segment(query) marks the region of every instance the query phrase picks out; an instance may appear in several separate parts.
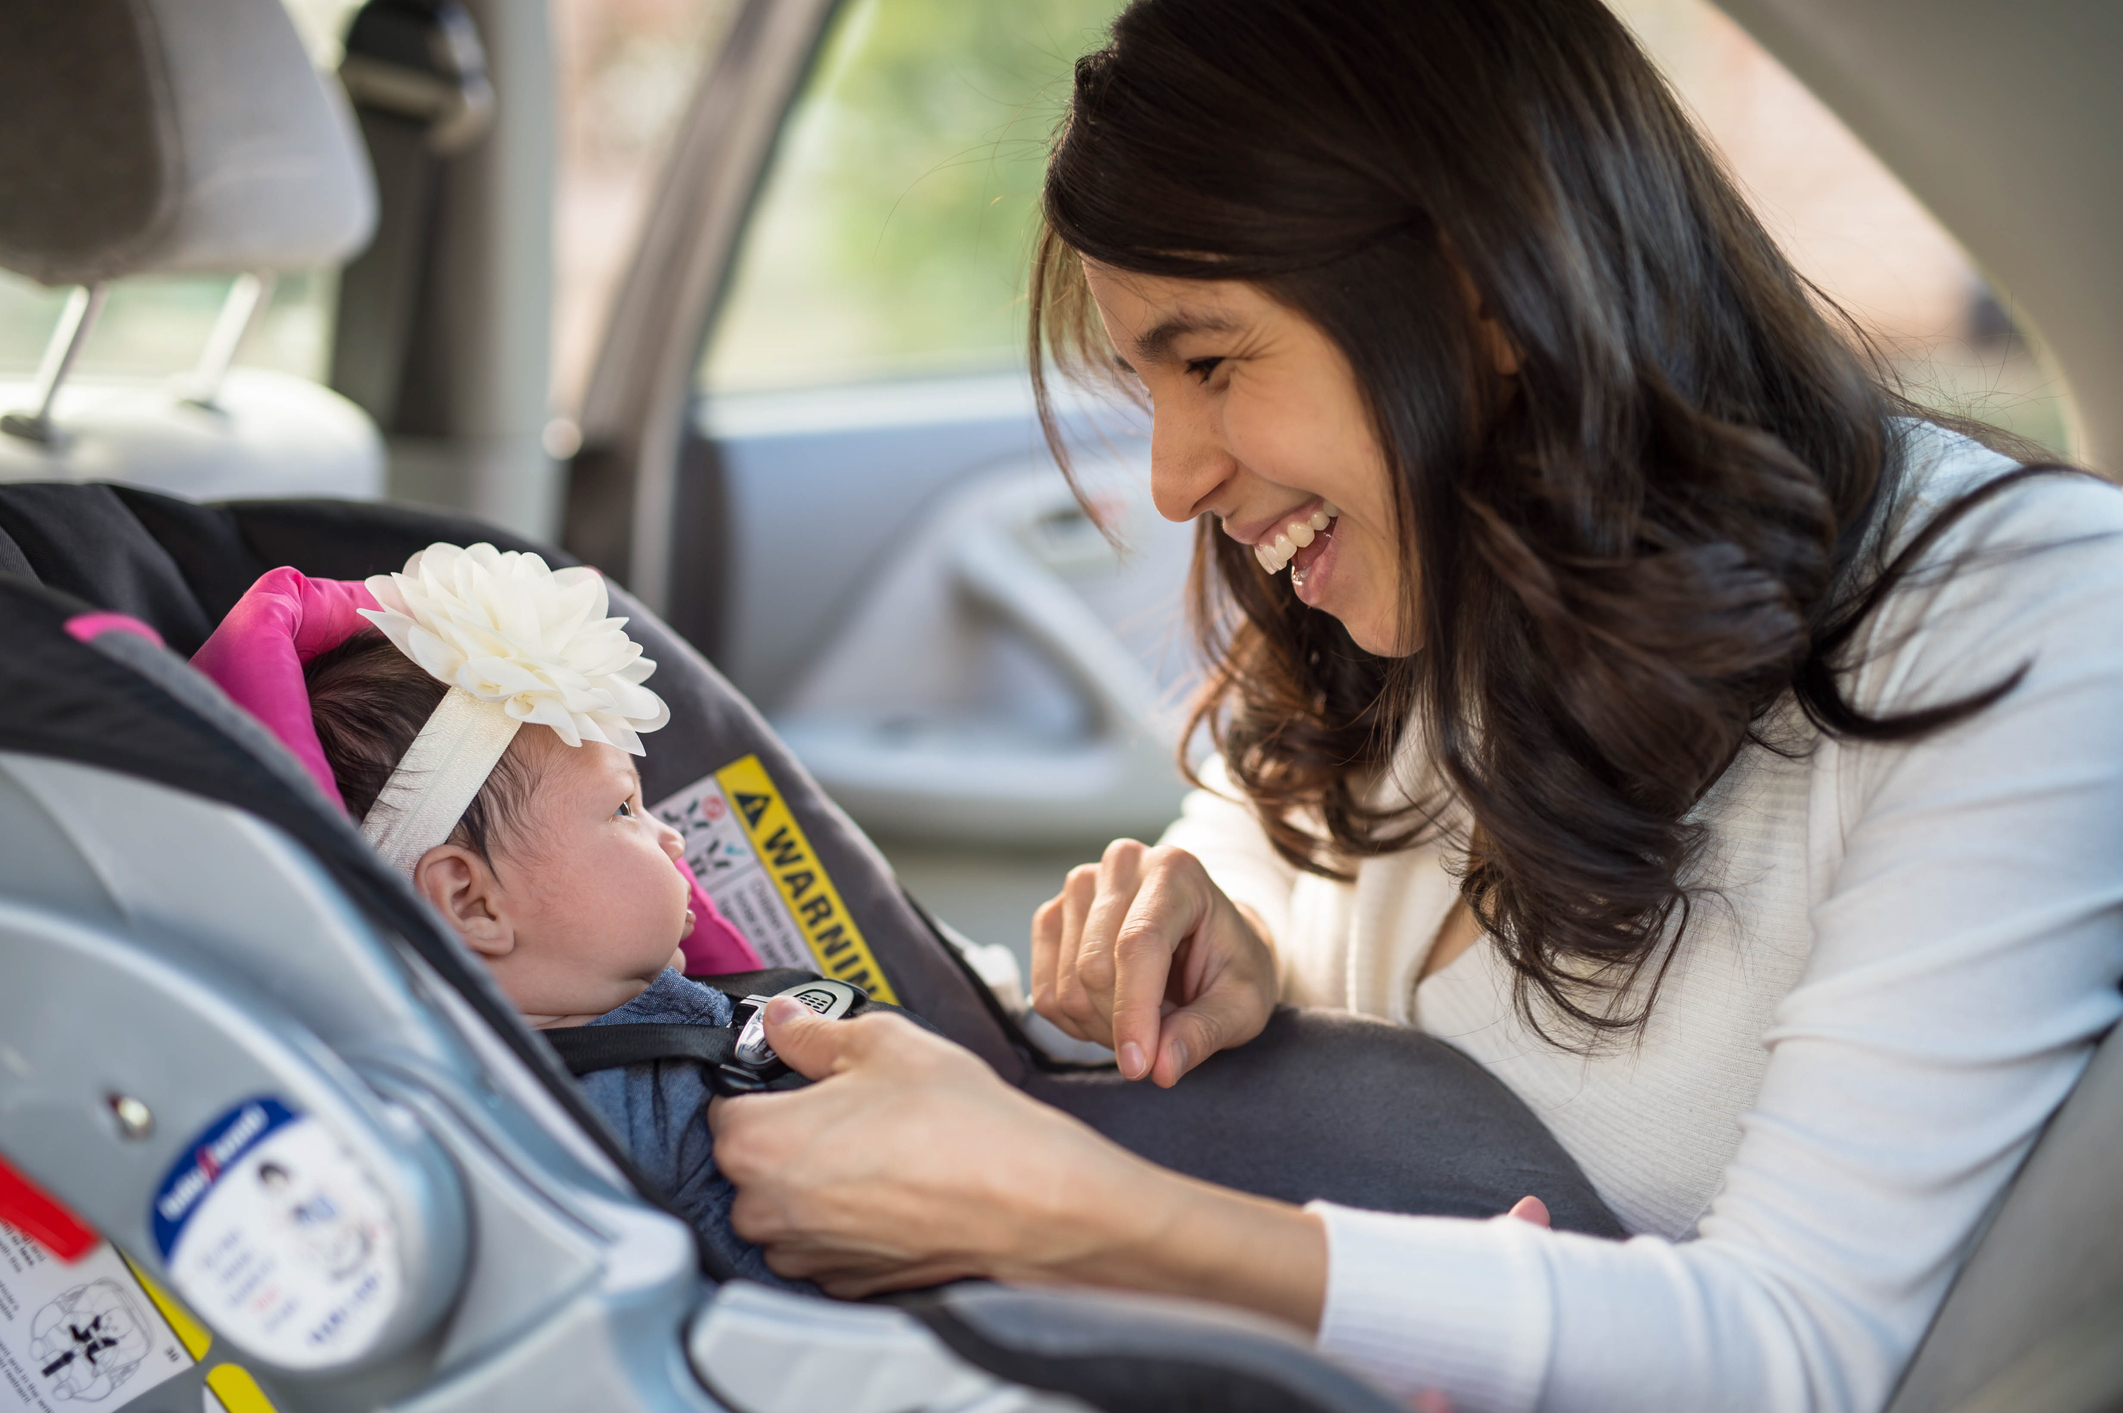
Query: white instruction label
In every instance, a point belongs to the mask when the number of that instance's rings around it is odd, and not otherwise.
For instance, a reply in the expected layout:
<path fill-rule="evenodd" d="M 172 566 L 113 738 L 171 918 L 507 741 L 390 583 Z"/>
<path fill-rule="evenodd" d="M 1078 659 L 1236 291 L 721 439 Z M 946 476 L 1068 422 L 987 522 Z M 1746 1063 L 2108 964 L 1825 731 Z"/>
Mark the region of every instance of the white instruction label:
<path fill-rule="evenodd" d="M 403 1284 L 388 1201 L 359 1163 L 316 1119 L 294 1113 L 272 1096 L 259 1096 L 229 1111 L 200 1134 L 170 1171 L 153 1203 L 150 1220 L 176 1291 L 197 1314 L 234 1344 L 289 1370 L 343 1365 L 368 1351 L 400 1302 Z"/>
<path fill-rule="evenodd" d="M 652 812 L 684 836 L 687 861 L 718 908 L 746 937 L 769 965 L 814 970 L 863 989 L 872 999 L 895 1004 L 898 999 L 854 917 L 810 842 L 790 802 L 757 754 L 748 754 L 659 803 Z"/>
<path fill-rule="evenodd" d="M 0 1409 L 58 1413 L 81 1409 L 116 1410 L 191 1366 L 194 1361 L 120 1257 L 108 1243 L 101 1243 L 75 1263 L 63 1263 L 34 1241 L 0 1225 Z"/>
<path fill-rule="evenodd" d="M 716 906 L 753 946 L 768 967 L 812 969 L 816 964 L 804 935 L 785 903 L 774 878 L 763 865 L 744 824 L 717 778 L 711 774 L 651 808 L 653 814 L 684 836 L 685 859 Z"/>

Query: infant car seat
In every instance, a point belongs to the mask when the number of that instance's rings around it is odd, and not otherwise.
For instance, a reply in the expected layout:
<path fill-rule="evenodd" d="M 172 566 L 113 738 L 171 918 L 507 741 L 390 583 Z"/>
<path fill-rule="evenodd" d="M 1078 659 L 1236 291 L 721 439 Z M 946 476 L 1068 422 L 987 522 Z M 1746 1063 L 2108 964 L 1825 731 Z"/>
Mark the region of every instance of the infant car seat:
<path fill-rule="evenodd" d="M 768 1410 L 1157 1408 L 1374 1409 L 1392 1406 L 1270 1322 L 1187 1302 L 963 1284 L 883 1302 L 849 1305 L 728 1280 L 643 1180 L 557 1061 L 417 896 L 381 863 L 284 750 L 183 662 L 259 572 L 278 563 L 341 579 L 387 570 L 435 539 L 535 549 L 484 526 L 397 507 L 317 500 L 194 505 L 128 487 L 35 484 L 0 487 L 0 995 L 0 1219 L 81 1262 L 59 1266 L 1 1228 L 0 1310 L 26 1310 L 14 1351 L 58 1391 L 191 1410 L 202 1382 L 229 1408 L 713 1408 Z M 1382 1024 L 1286 1012 L 1255 1045 L 1214 1059 L 1172 1092 L 1047 1063 L 848 822 L 709 664 L 615 587 L 673 715 L 643 763 L 646 791 L 738 876 L 720 895 L 770 960 L 846 976 L 916 1012 L 1019 1084 L 1171 1166 L 1270 1195 L 1483 1215 L 1537 1190 L 1563 1225 L 1612 1233 L 1604 1208 L 1529 1114 L 1506 1169 L 1449 1171 L 1408 1192 L 1419 1151 L 1471 1146 L 1472 1133 L 1417 1133 L 1400 1093 L 1411 1073 L 1496 1119 L 1496 1082 L 1443 1046 Z"/>

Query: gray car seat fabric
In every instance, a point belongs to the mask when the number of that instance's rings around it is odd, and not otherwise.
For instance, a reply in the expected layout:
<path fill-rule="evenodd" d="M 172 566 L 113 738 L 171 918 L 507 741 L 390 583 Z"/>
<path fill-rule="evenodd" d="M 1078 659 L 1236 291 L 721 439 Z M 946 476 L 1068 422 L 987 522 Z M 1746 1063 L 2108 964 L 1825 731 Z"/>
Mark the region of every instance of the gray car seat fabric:
<path fill-rule="evenodd" d="M 279 0 L 72 0 L 0 5 L 0 229 L 0 263 L 48 284 L 90 283 L 137 272 L 298 270 L 333 263 L 366 241 L 376 217 L 373 183 L 343 95 L 317 76 Z"/>
<path fill-rule="evenodd" d="M 1616 1238 L 1625 1234 L 1593 1189 L 1543 1125 L 1497 1078 L 1447 1043 L 1379 1020 L 1341 1012 L 1280 1008 L 1255 1042 L 1211 1057 L 1169 1091 L 1123 1080 L 1115 1070 L 1032 1074 L 1022 1086 L 1160 1165 L 1221 1185 L 1296 1203 L 1317 1199 L 1373 1210 L 1471 1217 L 1491 1217 L 1525 1194 L 1543 1199 L 1557 1228 Z"/>
<path fill-rule="evenodd" d="M 1890 1405 L 1887 1413 L 1974 1413 L 1979 1408 L 2031 1413 L 2091 1413 L 2123 1407 L 2123 1229 L 2114 1208 L 2123 1185 L 2123 1028 L 2105 1039 L 2073 1093 L 2054 1115 L 1964 1266 Z"/>

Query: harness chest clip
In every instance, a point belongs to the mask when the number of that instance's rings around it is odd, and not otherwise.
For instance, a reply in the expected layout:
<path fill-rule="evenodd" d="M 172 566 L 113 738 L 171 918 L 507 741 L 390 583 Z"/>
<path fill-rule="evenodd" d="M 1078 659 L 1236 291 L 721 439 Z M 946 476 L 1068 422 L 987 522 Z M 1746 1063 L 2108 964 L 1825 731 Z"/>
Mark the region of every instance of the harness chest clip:
<path fill-rule="evenodd" d="M 764 1014 L 768 1003 L 779 995 L 793 998 L 828 1020 L 846 1017 L 868 999 L 865 993 L 854 985 L 829 978 L 820 978 L 795 985 L 773 995 L 751 994 L 736 1002 L 738 1033 L 730 1059 L 714 1068 L 715 1088 L 727 1095 L 762 1091 L 790 1071 L 767 1042 L 764 1031 Z"/>

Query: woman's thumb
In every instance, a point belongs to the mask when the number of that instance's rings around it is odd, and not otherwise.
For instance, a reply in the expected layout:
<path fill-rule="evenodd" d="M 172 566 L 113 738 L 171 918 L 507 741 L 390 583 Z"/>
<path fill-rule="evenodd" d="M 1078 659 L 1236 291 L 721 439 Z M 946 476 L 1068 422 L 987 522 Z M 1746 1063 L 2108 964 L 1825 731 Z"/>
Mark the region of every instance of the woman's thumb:
<path fill-rule="evenodd" d="M 1239 998 L 1213 992 L 1164 1017 L 1160 1028 L 1158 1052 L 1149 1077 L 1162 1087 L 1170 1087 L 1187 1072 L 1218 1051 L 1250 1038 L 1260 1027 L 1256 1023 L 1249 1034 L 1239 1014 Z"/>
<path fill-rule="evenodd" d="M 841 1040 L 849 1028 L 821 1016 L 792 997 L 780 996 L 772 999 L 765 1009 L 763 1021 L 767 1042 L 779 1058 L 792 1069 L 810 1079 L 819 1079 L 830 1073 L 839 1054 Z"/>

